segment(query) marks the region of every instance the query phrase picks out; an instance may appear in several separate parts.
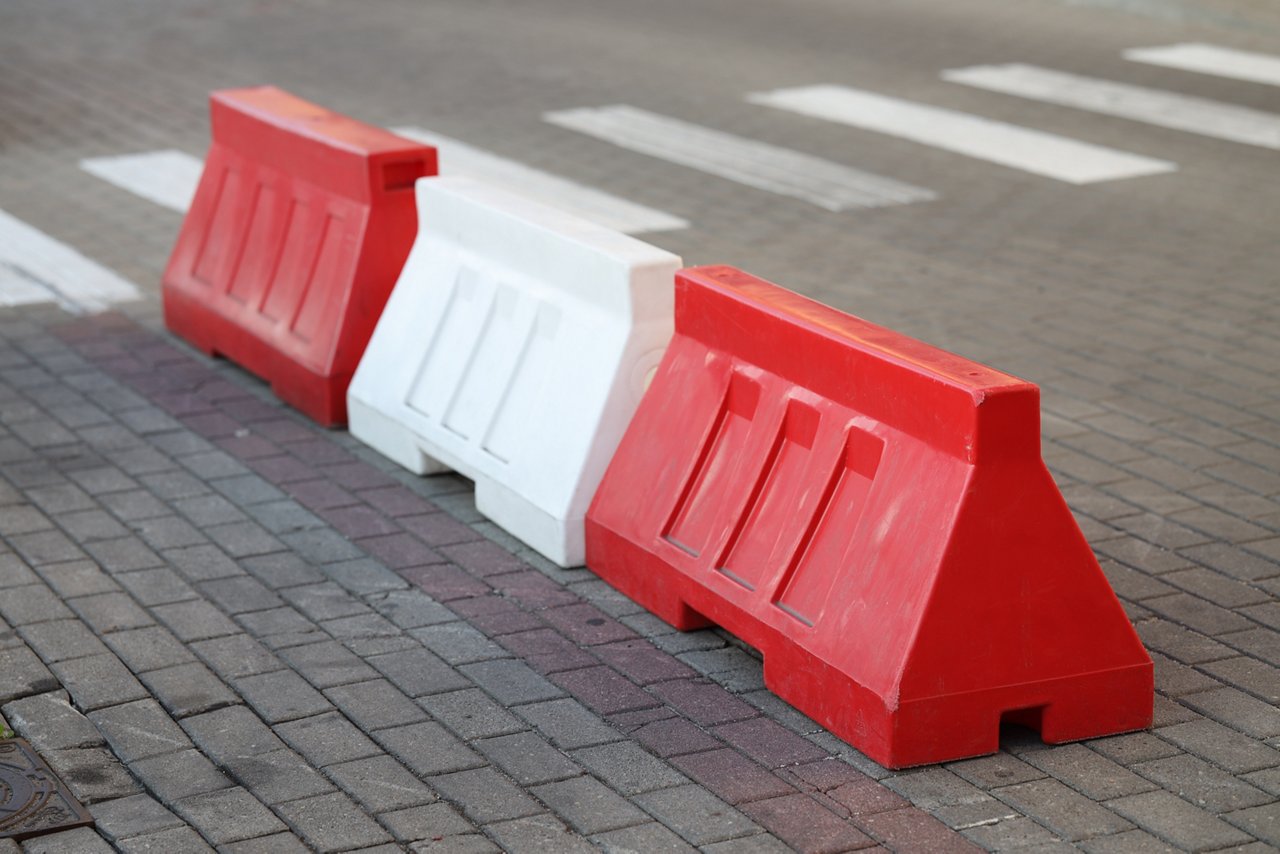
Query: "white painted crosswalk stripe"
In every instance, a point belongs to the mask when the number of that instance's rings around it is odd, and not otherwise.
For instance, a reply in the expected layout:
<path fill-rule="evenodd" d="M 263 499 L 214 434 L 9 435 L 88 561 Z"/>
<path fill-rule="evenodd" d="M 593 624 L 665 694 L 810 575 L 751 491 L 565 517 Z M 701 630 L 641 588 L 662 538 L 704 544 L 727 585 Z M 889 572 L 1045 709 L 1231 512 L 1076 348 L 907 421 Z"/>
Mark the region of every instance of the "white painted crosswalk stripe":
<path fill-rule="evenodd" d="M 80 163 L 81 168 L 99 178 L 157 204 L 178 212 L 184 212 L 189 208 L 201 175 L 203 165 L 200 159 L 176 150 L 162 150 L 133 154 L 83 159 Z"/>
<path fill-rule="evenodd" d="M 936 199 L 932 191 L 781 147 L 755 141 L 625 105 L 548 112 L 543 116 L 547 121 L 635 151 L 762 190 L 803 200 L 830 211 L 888 206 Z"/>
<path fill-rule="evenodd" d="M 1176 171 L 1176 164 L 963 113 L 837 85 L 818 85 L 756 93 L 747 97 L 751 102 L 898 137 L 1073 184 L 1083 184 Z"/>
<path fill-rule="evenodd" d="M 1200 43 L 1183 43 L 1167 46 L 1129 49 L 1123 52 L 1124 58 L 1132 61 L 1257 83 L 1280 86 L 1280 56 L 1238 50 Z"/>
<path fill-rule="evenodd" d="M 630 234 L 688 228 L 689 223 L 684 219 L 528 166 L 419 127 L 397 127 L 393 132 L 410 139 L 435 146 L 438 150 L 440 174 L 447 176 L 466 176 L 494 185 L 614 230 Z"/>
<path fill-rule="evenodd" d="M 46 302 L 58 302 L 73 310 L 98 311 L 117 303 L 138 298 L 139 292 L 134 285 L 64 244 L 0 209 L 0 305 L 16 305 Z"/>
<path fill-rule="evenodd" d="M 1280 115 L 1196 97 L 1060 72 L 1022 64 L 1006 64 L 943 71 L 943 79 L 975 87 L 1207 136 L 1272 149 L 1280 149 Z"/>

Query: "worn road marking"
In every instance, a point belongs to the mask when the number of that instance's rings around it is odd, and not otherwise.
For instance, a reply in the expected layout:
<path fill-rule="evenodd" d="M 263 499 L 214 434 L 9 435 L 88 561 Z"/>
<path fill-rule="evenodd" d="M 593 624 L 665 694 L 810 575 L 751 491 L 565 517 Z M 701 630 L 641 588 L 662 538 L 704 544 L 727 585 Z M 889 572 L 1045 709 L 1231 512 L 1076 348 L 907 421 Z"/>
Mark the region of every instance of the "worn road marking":
<path fill-rule="evenodd" d="M 80 163 L 81 168 L 93 175 L 125 190 L 169 209 L 183 213 L 189 208 L 201 175 L 203 164 L 200 159 L 177 150 L 161 150 L 134 154 L 83 159 Z"/>
<path fill-rule="evenodd" d="M 651 208 L 499 156 L 454 139 L 417 127 L 397 127 L 392 131 L 404 137 L 438 147 L 440 173 L 447 176 L 460 175 L 474 178 L 572 214 L 608 228 L 628 234 L 682 229 L 690 226 L 688 221 L 657 209 Z"/>
<path fill-rule="evenodd" d="M 1190 71 L 1251 82 L 1280 86 L 1280 57 L 1267 54 L 1243 51 L 1200 43 L 1184 43 L 1167 46 L 1129 49 L 1123 52 L 1124 58 L 1132 61 Z"/>
<path fill-rule="evenodd" d="M 625 105 L 548 112 L 543 116 L 547 121 L 635 151 L 759 189 L 800 199 L 830 211 L 880 207 L 937 199 L 932 191 L 781 147 L 744 138 Z"/>
<path fill-rule="evenodd" d="M 763 105 L 886 134 L 1074 184 L 1084 184 L 1175 171 L 1176 164 L 1112 149 L 981 117 L 837 85 L 818 85 L 751 94 L 747 100 Z"/>
<path fill-rule="evenodd" d="M 64 244 L 0 209 L 0 305 L 17 305 L 41 302 L 58 302 L 73 310 L 96 311 L 105 309 L 114 303 L 137 299 L 140 294 L 134 285 Z"/>
<path fill-rule="evenodd" d="M 942 75 L 946 80 L 989 90 L 1123 118 L 1154 125 L 1272 149 L 1280 149 L 1280 115 L 1196 97 L 1060 72 L 1022 64 L 975 66 L 946 71 Z"/>

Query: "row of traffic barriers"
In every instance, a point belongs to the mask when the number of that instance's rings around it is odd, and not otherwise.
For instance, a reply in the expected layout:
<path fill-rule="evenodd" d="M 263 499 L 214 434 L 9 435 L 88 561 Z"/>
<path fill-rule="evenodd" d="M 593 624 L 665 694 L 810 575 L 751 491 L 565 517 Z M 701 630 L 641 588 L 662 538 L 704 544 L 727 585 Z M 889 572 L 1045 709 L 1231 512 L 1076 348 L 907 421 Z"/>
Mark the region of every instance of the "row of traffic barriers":
<path fill-rule="evenodd" d="M 212 148 L 164 278 L 165 323 L 201 350 L 226 357 L 268 380 L 280 397 L 325 426 L 349 424 L 352 435 L 419 475 L 454 469 L 475 481 L 478 511 L 563 567 L 583 564 L 680 630 L 719 624 L 763 653 L 765 682 L 773 691 L 883 765 L 902 767 L 994 752 L 1002 722 L 1032 726 L 1050 744 L 1148 727 L 1153 707 L 1152 664 L 1041 458 L 1038 387 L 845 314 L 730 267 L 682 268 L 678 256 L 523 198 L 517 192 L 436 173 L 435 150 L 317 107 L 271 86 L 212 93 Z"/>

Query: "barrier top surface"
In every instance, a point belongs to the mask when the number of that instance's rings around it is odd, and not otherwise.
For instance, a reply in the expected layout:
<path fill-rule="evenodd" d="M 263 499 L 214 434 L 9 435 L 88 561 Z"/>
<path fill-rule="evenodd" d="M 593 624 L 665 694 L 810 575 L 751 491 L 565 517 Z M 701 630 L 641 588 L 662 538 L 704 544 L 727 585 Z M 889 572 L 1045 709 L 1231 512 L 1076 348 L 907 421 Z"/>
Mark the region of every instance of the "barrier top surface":
<path fill-rule="evenodd" d="M 420 175 L 436 173 L 436 149 L 321 107 L 274 86 L 216 90 L 209 95 L 213 142 L 236 150 L 258 163 L 350 197 L 367 200 L 372 192 L 409 189 Z"/>
<path fill-rule="evenodd" d="M 656 246 L 497 187 L 463 177 L 429 177 L 418 180 L 417 193 L 421 240 L 427 244 L 446 244 L 469 255 L 466 265 L 481 268 L 501 267 L 504 273 L 532 288 L 531 296 L 554 294 L 554 299 L 570 298 L 621 314 L 616 319 L 641 314 L 670 320 L 670 284 L 658 292 L 653 283 L 636 278 L 647 272 L 669 276 L 680 263 L 679 257 Z M 630 283 L 623 288 L 609 283 Z"/>
<path fill-rule="evenodd" d="M 681 270 L 676 280 L 676 334 L 700 341 L 713 350 L 723 351 L 905 432 L 973 463 L 980 455 L 1039 456 L 1039 387 L 1029 382 L 837 310 L 729 266 L 705 266 Z"/>

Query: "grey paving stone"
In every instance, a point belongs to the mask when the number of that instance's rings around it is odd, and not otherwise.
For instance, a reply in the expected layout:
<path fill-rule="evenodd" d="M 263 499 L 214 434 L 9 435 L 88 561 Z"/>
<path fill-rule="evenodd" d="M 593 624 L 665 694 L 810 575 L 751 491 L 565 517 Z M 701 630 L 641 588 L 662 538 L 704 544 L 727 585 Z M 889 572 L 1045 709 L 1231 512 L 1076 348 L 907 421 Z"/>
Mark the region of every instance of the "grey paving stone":
<path fill-rule="evenodd" d="M 142 605 L 147 606 L 172 603 L 197 598 L 195 591 L 184 581 L 169 569 L 162 568 L 130 572 L 118 576 L 119 583 Z"/>
<path fill-rule="evenodd" d="M 324 767 L 379 754 L 382 750 L 341 714 L 335 711 L 280 724 L 275 727 L 275 732 L 317 767 Z"/>
<path fill-rule="evenodd" d="M 244 521 L 248 518 L 234 505 L 222 496 L 210 493 L 210 494 L 180 499 L 172 502 L 173 507 L 194 525 L 200 529 L 219 524 Z"/>
<path fill-rule="evenodd" d="M 100 497 L 101 504 L 118 518 L 126 522 L 164 515 L 169 512 L 169 507 L 146 490 L 139 489 L 126 492 L 108 494 Z M 86 506 L 93 506 L 92 500 L 85 496 Z"/>
<path fill-rule="evenodd" d="M 1265 804 L 1274 800 L 1273 796 L 1195 756 L 1181 754 L 1132 766 L 1134 770 L 1184 798 L 1215 813 L 1220 813 Z"/>
<path fill-rule="evenodd" d="M 242 507 L 249 508 L 259 504 L 278 501 L 286 498 L 285 494 L 262 478 L 253 474 L 243 474 L 235 476 L 211 479 L 209 485 L 234 503 Z"/>
<path fill-rule="evenodd" d="M 0 708 L 10 728 L 29 741 L 38 750 L 65 749 L 102 746 L 104 742 L 101 734 L 91 721 L 70 705 L 69 696 L 65 691 L 53 691 L 12 701 Z"/>
<path fill-rule="evenodd" d="M 226 759 L 223 767 L 238 782 L 266 804 L 273 805 L 331 792 L 334 788 L 329 781 L 307 763 L 301 756 L 288 749 L 283 749 L 252 756 L 239 756 Z"/>
<path fill-rule="evenodd" d="M 193 643 L 190 648 L 223 678 L 229 680 L 234 678 L 278 671 L 285 667 L 284 663 L 262 645 L 247 634 L 240 633 L 223 637 Z"/>
<path fill-rule="evenodd" d="M 329 702 L 314 688 L 295 672 L 287 670 L 245 677 L 235 681 L 234 686 L 251 706 L 267 721 L 273 724 L 322 713 L 331 709 Z"/>
<path fill-rule="evenodd" d="M 630 796 L 653 790 L 686 784 L 688 780 L 684 775 L 631 742 L 620 742 L 579 749 L 572 753 L 573 758 L 618 792 Z"/>
<path fill-rule="evenodd" d="M 255 578 L 248 576 L 236 576 L 198 583 L 197 587 L 201 593 L 227 613 L 233 616 L 240 613 L 265 610 L 279 606 L 283 603 L 275 594 Z"/>
<path fill-rule="evenodd" d="M 1090 748 L 1122 765 L 1131 766 L 1137 763 L 1179 755 L 1181 750 L 1153 734 L 1145 732 L 1140 732 L 1094 740 L 1087 743 Z"/>
<path fill-rule="evenodd" d="M 280 656 L 310 683 L 321 689 L 376 679 L 378 673 L 336 641 L 329 640 L 320 643 L 295 646 L 280 651 Z"/>
<path fill-rule="evenodd" d="M 86 596 L 68 600 L 67 604 L 97 633 L 105 635 L 114 632 L 154 625 L 153 619 L 126 594 L 121 592 L 114 592 Z"/>
<path fill-rule="evenodd" d="M 487 737 L 519 732 L 527 728 L 504 708 L 496 703 L 480 690 L 474 689 L 424 696 L 418 701 L 432 716 L 466 741 Z"/>
<path fill-rule="evenodd" d="M 284 744 L 260 718 L 244 706 L 231 706 L 184 719 L 180 724 L 191 738 L 205 753 L 219 760 L 236 756 L 251 756 L 285 748 Z"/>
<path fill-rule="evenodd" d="M 41 531 L 25 534 L 16 534 L 8 537 L 9 544 L 32 566 L 37 566 L 86 559 L 86 554 L 73 542 L 59 531 Z"/>
<path fill-rule="evenodd" d="M 201 834 L 216 845 L 257 837 L 285 830 L 285 825 L 245 789 L 234 787 L 192 796 L 175 801 L 171 807 L 195 827 Z"/>
<path fill-rule="evenodd" d="M 947 764 L 945 768 L 970 783 L 984 789 L 1023 783 L 1045 777 L 1045 773 L 1031 766 L 1009 753 L 1002 752 L 997 754 Z"/>
<path fill-rule="evenodd" d="M 371 735 L 378 743 L 417 774 L 426 776 L 479 767 L 485 764 L 483 758 L 445 730 L 441 725 L 432 720 L 384 730 Z"/>
<path fill-rule="evenodd" d="M 1182 703 L 1231 728 L 1258 739 L 1266 739 L 1280 735 L 1280 707 L 1252 697 L 1234 688 L 1221 687 L 1211 690 L 1190 694 L 1180 698 Z"/>
<path fill-rule="evenodd" d="M 283 544 L 306 560 L 317 565 L 342 562 L 361 558 L 365 556 L 360 549 L 337 533 L 326 528 L 317 528 L 279 535 L 279 539 Z"/>
<path fill-rule="evenodd" d="M 39 583 L 40 578 L 20 557 L 6 551 L 0 554 L 0 589 L 16 587 L 22 587 Z"/>
<path fill-rule="evenodd" d="M 310 854 L 311 850 L 301 839 L 292 833 L 284 832 L 255 838 L 222 846 L 220 850 L 221 854 Z"/>
<path fill-rule="evenodd" d="M 449 852 L 449 854 L 499 854 L 500 850 L 496 845 L 486 837 L 478 834 L 460 834 L 443 837 L 439 840 L 429 840 L 413 843 L 409 849 L 414 854 L 429 854 L 433 852 Z"/>
<path fill-rule="evenodd" d="M 181 640 L 188 642 L 238 633 L 239 629 L 234 623 L 207 602 L 200 600 L 192 600 L 152 607 L 152 613 L 174 633 Z"/>
<path fill-rule="evenodd" d="M 117 843 L 121 851 L 127 854 L 144 854 L 204 854 L 215 851 L 196 831 L 189 827 L 182 827 L 164 830 L 123 840 Z"/>
<path fill-rule="evenodd" d="M 131 521 L 131 526 L 138 537 L 142 539 L 152 550 L 165 551 L 206 544 L 208 540 L 191 524 L 177 515 L 167 515 Z"/>
<path fill-rule="evenodd" d="M 586 775 L 534 787 L 529 790 L 546 804 L 579 833 L 589 835 L 643 823 L 649 820 L 648 815 L 591 776 Z"/>
<path fill-rule="evenodd" d="M 317 640 L 323 637 L 314 623 L 289 606 L 265 611 L 239 614 L 235 619 L 251 634 L 260 639 L 266 639 L 276 635 L 288 635 L 293 636 L 314 635 Z"/>
<path fill-rule="evenodd" d="M 540 736 L 531 731 L 478 740 L 472 745 L 491 762 L 524 787 L 569 778 L 583 773 L 581 768 Z"/>
<path fill-rule="evenodd" d="M 265 585 L 274 590 L 302 585 L 318 584 L 326 582 L 327 576 L 314 566 L 295 554 L 286 551 L 243 558 L 238 564 Z"/>
<path fill-rule="evenodd" d="M 156 626 L 115 632 L 106 636 L 104 640 L 133 673 L 140 674 L 152 670 L 193 662 L 194 658 L 185 646 L 166 629 Z"/>
<path fill-rule="evenodd" d="M 1280 752 L 1262 742 L 1249 737 L 1209 720 L 1195 720 L 1159 729 L 1160 736 L 1208 761 L 1236 774 L 1259 770 L 1280 765 Z"/>
<path fill-rule="evenodd" d="M 765 834 L 758 835 L 715 843 L 705 846 L 701 850 L 706 854 L 784 854 L 795 850 L 775 837 Z"/>
<path fill-rule="evenodd" d="M 202 531 L 207 537 L 215 542 L 234 558 L 241 558 L 284 551 L 285 545 L 256 523 L 248 520 L 204 527 Z"/>
<path fill-rule="evenodd" d="M 51 662 L 97 654 L 104 654 L 108 652 L 107 648 L 83 623 L 76 619 L 68 619 L 32 624 L 19 628 L 19 634 L 42 659 Z"/>
<path fill-rule="evenodd" d="M 1273 803 L 1272 804 L 1254 807 L 1233 812 L 1226 815 L 1226 819 L 1239 828 L 1250 834 L 1272 849 L 1280 846 L 1280 805 Z"/>
<path fill-rule="evenodd" d="M 486 767 L 433 777 L 432 784 L 442 796 L 461 806 L 465 815 L 478 824 L 484 825 L 489 823 L 538 814 L 543 811 L 542 807 L 522 790 L 493 769 Z"/>
<path fill-rule="evenodd" d="M 164 567 L 164 561 L 158 554 L 136 537 L 128 536 L 113 540 L 99 541 L 86 544 L 86 549 L 100 566 L 113 576 L 138 570 Z"/>
<path fill-rule="evenodd" d="M 398 651 L 403 649 L 420 648 L 420 644 L 415 640 L 405 635 L 401 629 L 380 615 L 372 613 L 325 621 L 321 625 L 325 632 L 344 642 L 356 639 L 377 638 L 393 638 L 398 641 L 385 651 Z"/>
<path fill-rule="evenodd" d="M 108 839 L 114 841 L 184 826 L 184 822 L 148 794 L 138 794 L 133 796 L 97 803 L 89 809 L 95 820 L 97 829 Z"/>
<path fill-rule="evenodd" d="M 175 718 L 182 718 L 238 703 L 240 699 L 205 666 L 199 663 L 189 663 L 143 673 L 139 677 L 155 698 Z"/>
<path fill-rule="evenodd" d="M 101 510 L 87 510 L 69 514 L 63 514 L 58 517 L 59 524 L 73 540 L 82 544 L 98 540 L 114 539 L 129 535 L 129 530 L 107 513 Z"/>
<path fill-rule="evenodd" d="M 189 582 L 194 584 L 227 578 L 243 577 L 246 573 L 240 567 L 217 547 L 209 544 L 195 544 L 190 546 L 168 548 L 163 551 L 164 558 L 174 570 Z"/>
<path fill-rule="evenodd" d="M 83 827 L 32 838 L 24 841 L 22 849 L 23 854 L 112 854 L 112 846 L 91 828 Z"/>
<path fill-rule="evenodd" d="M 451 806 L 444 803 L 433 803 L 411 807 L 381 814 L 379 818 L 400 842 L 411 842 L 421 840 L 441 840 L 463 834 L 476 833 L 476 829 Z"/>
<path fill-rule="evenodd" d="M 573 698 L 565 698 L 519 706 L 513 711 L 544 734 L 558 747 L 565 750 L 591 746 L 621 740 L 623 735 Z"/>
<path fill-rule="evenodd" d="M 390 841 L 391 837 L 342 793 L 334 793 L 279 805 L 280 812 L 295 830 L 315 849 L 322 852 L 344 851 Z"/>
<path fill-rule="evenodd" d="M 190 742 L 184 732 L 153 699 L 147 699 L 119 705 L 89 713 L 88 717 L 106 738 L 116 756 L 126 763 L 141 759 L 190 747 Z"/>
<path fill-rule="evenodd" d="M 370 596 L 368 600 L 371 606 L 398 626 L 406 630 L 456 621 L 456 615 L 444 606 L 434 601 L 422 591 L 416 589 L 394 590 L 381 595 Z"/>
<path fill-rule="evenodd" d="M 512 659 L 498 659 L 459 666 L 459 670 L 503 705 L 510 706 L 564 697 L 564 692 L 522 662 Z"/>
<path fill-rule="evenodd" d="M 351 616 L 368 612 L 369 608 L 333 582 L 326 582 L 318 584 L 280 590 L 280 595 L 302 613 L 313 620 L 319 621 Z"/>
<path fill-rule="evenodd" d="M 1021 758 L 1094 800 L 1105 800 L 1148 791 L 1156 787 L 1144 779 L 1080 744 L 1071 744 L 1043 750 L 1034 750 L 1024 753 Z"/>
<path fill-rule="evenodd" d="M 63 687 L 68 690 L 76 706 L 86 712 L 148 697 L 147 691 L 114 654 L 99 654 L 52 663 L 51 667 Z"/>
<path fill-rule="evenodd" d="M 350 720 L 367 732 L 426 720 L 427 716 L 419 706 L 384 678 L 330 688 L 324 692 L 327 698 L 342 710 Z"/>
<path fill-rule="evenodd" d="M 1132 829 L 1132 825 L 1111 811 L 1053 779 L 1041 779 L 995 789 L 993 794 L 1022 813 L 1042 823 L 1061 838 L 1074 841 L 1090 837 L 1118 833 Z"/>
<path fill-rule="evenodd" d="M 553 816 L 545 814 L 490 824 L 486 831 L 507 851 L 517 854 L 555 854 L 559 852 L 593 852 L 597 850 L 595 846 L 565 826 Z"/>
<path fill-rule="evenodd" d="M 436 793 L 389 755 L 378 755 L 330 766 L 326 771 L 337 785 L 372 812 L 380 813 L 433 803 L 438 799 Z M 467 828 L 451 831 L 440 831 L 441 835 L 468 832 Z"/>
<path fill-rule="evenodd" d="M 419 649 L 367 657 L 366 661 L 409 696 L 419 698 L 425 695 L 458 690 L 473 687 L 473 683 L 435 655 L 425 649 Z"/>
<path fill-rule="evenodd" d="M 420 628 L 413 629 L 410 633 L 443 660 L 454 666 L 510 657 L 510 654 L 472 627 L 463 622 L 453 622 L 425 626 Z"/>
<path fill-rule="evenodd" d="M 72 618 L 72 614 L 53 591 L 43 583 L 7 588 L 0 600 L 0 616 L 13 627 L 53 620 L 62 620 Z"/>
<path fill-rule="evenodd" d="M 54 690 L 60 687 L 59 681 L 30 649 L 25 646 L 0 647 L 0 672 L 6 676 L 0 687 L 0 703 L 7 703 L 13 700 Z"/>
<path fill-rule="evenodd" d="M 636 796 L 635 802 L 673 831 L 695 846 L 700 846 L 759 833 L 761 829 L 743 814 L 701 787 L 693 784 L 654 791 Z"/>
<path fill-rule="evenodd" d="M 1206 850 L 1251 842 L 1250 836 L 1167 791 L 1155 791 L 1116 799 L 1108 802 L 1107 806 L 1149 832 L 1180 848 L 1188 850 Z"/>
<path fill-rule="evenodd" d="M 164 754 L 133 762 L 130 767 L 131 772 L 146 785 L 149 790 L 169 806 L 176 800 L 195 795 L 224 789 L 232 785 L 232 781 L 197 749 L 188 749 Z"/>
<path fill-rule="evenodd" d="M 374 560 L 365 558 L 328 564 L 325 568 L 325 574 L 348 591 L 360 596 L 387 591 L 408 589 L 408 583 L 396 573 Z"/>
<path fill-rule="evenodd" d="M 606 854 L 630 854 L 630 852 L 652 852 L 664 854 L 691 854 L 697 850 L 664 826 L 656 822 L 639 825 L 596 835 L 590 839 Z"/>
<path fill-rule="evenodd" d="M 287 499 L 256 504 L 252 508 L 253 517 L 261 525 L 273 534 L 280 535 L 324 526 L 323 521 L 294 501 Z"/>
<path fill-rule="evenodd" d="M 91 561 L 73 561 L 68 563 L 47 565 L 40 568 L 41 577 L 64 599 L 118 591 L 120 586 Z"/>
<path fill-rule="evenodd" d="M 100 747 L 42 751 L 42 757 L 67 785 L 78 800 L 87 805 L 102 801 L 125 797 L 138 793 L 141 789 L 137 782 L 108 749 Z"/>
<path fill-rule="evenodd" d="M 8 505 L 0 509 L 0 529 L 11 535 L 54 529 L 54 525 L 49 517 L 35 507 L 28 505 Z"/>

